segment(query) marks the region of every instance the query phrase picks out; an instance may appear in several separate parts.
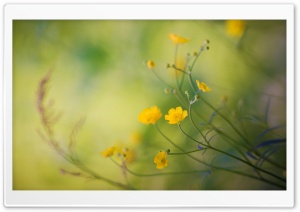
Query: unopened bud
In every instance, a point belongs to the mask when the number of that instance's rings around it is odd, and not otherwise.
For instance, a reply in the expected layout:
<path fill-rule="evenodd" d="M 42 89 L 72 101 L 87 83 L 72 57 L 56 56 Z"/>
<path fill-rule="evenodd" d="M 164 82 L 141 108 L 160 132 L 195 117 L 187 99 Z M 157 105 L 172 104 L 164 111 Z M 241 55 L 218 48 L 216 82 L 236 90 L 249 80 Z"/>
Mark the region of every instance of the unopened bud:
<path fill-rule="evenodd" d="M 209 44 L 210 42 L 207 38 L 204 42 L 204 44 Z"/>
<path fill-rule="evenodd" d="M 155 66 L 155 64 L 153 60 L 148 60 L 147 62 L 147 66 L 149 69 L 153 69 Z"/>

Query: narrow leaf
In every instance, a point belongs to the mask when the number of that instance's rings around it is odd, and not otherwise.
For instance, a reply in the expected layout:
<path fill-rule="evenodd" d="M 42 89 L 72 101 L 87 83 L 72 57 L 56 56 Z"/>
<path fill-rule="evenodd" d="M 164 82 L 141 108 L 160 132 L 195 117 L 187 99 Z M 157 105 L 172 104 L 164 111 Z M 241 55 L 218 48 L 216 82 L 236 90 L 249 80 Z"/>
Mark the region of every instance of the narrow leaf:
<path fill-rule="evenodd" d="M 261 139 L 264 135 L 273 130 L 284 127 L 283 125 L 279 125 L 281 126 L 276 126 L 265 130 L 260 134 L 259 134 L 254 143 L 258 143 L 259 139 Z"/>
<path fill-rule="evenodd" d="M 209 121 L 208 122 L 210 125 L 211 123 L 213 119 L 213 118 L 218 114 L 214 111 L 210 117 Z"/>
<path fill-rule="evenodd" d="M 275 139 L 269 140 L 262 142 L 255 147 L 255 149 L 259 149 L 257 148 L 268 146 L 274 144 L 285 143 L 286 141 L 286 140 L 284 137 L 283 139 L 281 138 L 279 139 Z"/>

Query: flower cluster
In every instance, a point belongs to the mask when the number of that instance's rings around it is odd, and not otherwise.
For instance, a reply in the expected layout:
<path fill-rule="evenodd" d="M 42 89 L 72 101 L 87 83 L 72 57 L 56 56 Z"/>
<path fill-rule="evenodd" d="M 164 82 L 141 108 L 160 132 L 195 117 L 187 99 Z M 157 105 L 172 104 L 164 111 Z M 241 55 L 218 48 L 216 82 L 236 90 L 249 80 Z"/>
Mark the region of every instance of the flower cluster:
<path fill-rule="evenodd" d="M 158 121 L 161 116 L 161 113 L 157 106 L 152 106 L 154 107 L 144 109 L 140 114 L 138 118 L 140 122 L 144 123 L 145 124 L 150 124 L 148 123 L 154 124 Z M 168 111 L 168 115 L 165 115 L 165 120 L 170 121 L 167 123 L 172 124 L 180 124 L 180 122 L 184 120 L 188 115 L 188 114 L 187 110 L 183 110 L 182 107 L 175 107 L 177 108 L 172 108 Z M 162 169 L 167 166 L 168 166 L 168 162 L 166 158 L 166 153 L 164 152 L 160 152 L 155 156 L 154 161 L 157 169 Z"/>
<path fill-rule="evenodd" d="M 152 106 L 154 107 L 144 109 L 139 115 L 138 118 L 139 121 L 145 124 L 156 124 L 156 123 L 160 118 L 162 115 L 159 108 L 156 106 Z M 187 110 L 183 110 L 182 107 L 176 107 L 176 110 L 175 108 L 171 108 L 168 113 L 168 115 L 165 115 L 165 120 L 169 120 L 169 124 L 178 124 L 188 116 Z"/>
<path fill-rule="evenodd" d="M 122 145 L 116 145 L 109 147 L 105 150 L 99 153 L 104 157 L 107 158 L 113 157 L 111 156 L 116 156 L 121 159 L 122 159 L 122 161 L 129 163 L 133 162 L 135 159 L 135 151 L 131 148 L 125 147 Z"/>
<path fill-rule="evenodd" d="M 228 97 L 223 95 L 220 103 L 221 107 L 217 109 L 203 98 L 201 98 L 199 92 L 210 92 L 213 90 L 203 82 L 196 80 L 196 87 L 193 82 L 191 75 L 195 62 L 202 51 L 210 49 L 207 45 L 209 42 L 207 41 L 201 46 L 199 51 L 194 53 L 194 60 L 191 66 L 188 64 L 191 58 L 189 53 L 182 67 L 178 66 L 177 52 L 178 44 L 183 44 L 189 42 L 189 39 L 181 37 L 172 33 L 168 36 L 175 45 L 176 43 L 175 60 L 173 65 L 168 64 L 166 68 L 173 68 L 176 72 L 176 84 L 174 87 L 164 83 L 169 87 L 167 91 L 169 91 L 171 86 L 174 95 L 177 95 L 177 97 L 184 106 L 185 101 L 182 96 L 186 95 L 188 100 L 187 105 L 190 115 L 187 110 L 183 110 L 180 106 L 169 109 L 168 113 L 164 116 L 168 123 L 173 125 L 177 124 L 181 132 L 190 140 L 197 143 L 197 149 L 190 151 L 185 151 L 169 139 L 158 127 L 156 123 L 161 116 L 160 110 L 155 106 L 145 109 L 139 116 L 139 120 L 143 123 L 148 124 L 150 123 L 155 125 L 158 130 L 163 136 L 167 140 L 178 149 L 182 151 L 181 153 L 170 153 L 170 150 L 166 151 L 161 151 L 153 158 L 157 169 L 163 169 L 169 165 L 167 158 L 167 155 L 174 155 L 189 154 L 193 152 L 202 151 L 205 153 L 207 149 L 210 149 L 239 161 L 250 167 L 255 169 L 256 173 L 263 173 L 276 178 L 279 180 L 284 181 L 284 179 L 260 168 L 260 167 L 252 164 L 246 156 L 256 159 L 249 150 L 246 154 L 242 155 L 242 159 L 230 153 L 218 148 L 211 146 L 210 142 L 215 136 L 208 137 L 211 131 L 220 132 L 217 128 L 212 125 L 212 121 L 215 116 L 218 115 L 225 120 L 229 126 L 249 144 L 249 140 L 236 128 L 232 122 L 218 111 L 225 108 Z M 193 119 L 191 111 L 192 111 L 192 105 L 200 99 L 209 107 L 213 109 L 213 113 L 208 121 L 206 127 L 211 129 L 204 134 L 200 128 Z M 226 29 L 229 36 L 236 37 L 242 37 L 245 31 L 245 21 L 237 20 L 226 21 Z M 180 123 L 188 116 L 188 114 L 192 125 L 202 137 L 202 141 L 197 137 L 195 137 L 184 130 Z M 183 74 L 186 74 L 189 80 L 191 91 L 182 91 L 182 83 L 184 79 Z M 267 141 L 257 146 L 258 148 L 267 144 L 278 142 L 278 140 Z M 147 62 L 148 68 L 154 68 L 154 61 L 151 60 Z M 231 136 L 224 134 L 224 139 L 231 139 Z M 239 148 L 234 146 L 235 150 L 243 154 Z M 160 82 L 166 82 L 160 78 Z M 261 154 L 254 150 L 255 154 Z M 199 160 L 192 157 L 192 158 L 199 162 Z M 191 99 L 191 94 L 194 97 Z M 182 75 L 178 74 L 179 71 Z"/>
<path fill-rule="evenodd" d="M 170 108 L 166 111 L 162 110 L 156 105 L 142 110 L 138 115 L 138 121 L 147 125 L 153 125 L 162 136 L 166 140 L 177 149 L 178 152 L 168 149 L 164 151 L 158 151 L 153 160 L 157 170 L 162 170 L 169 166 L 169 158 L 176 155 L 185 155 L 207 169 L 206 173 L 210 173 L 210 169 L 225 171 L 249 177 L 281 188 L 285 188 L 285 179 L 277 174 L 281 170 L 285 171 L 285 168 L 277 164 L 275 160 L 268 160 L 269 153 L 276 150 L 285 142 L 285 138 L 279 138 L 267 140 L 263 142 L 255 141 L 254 143 L 246 137 L 246 130 L 242 123 L 242 119 L 239 120 L 242 126 L 237 126 L 231 119 L 226 117 L 225 113 L 233 114 L 227 106 L 228 96 L 222 95 L 217 108 L 206 100 L 204 96 L 213 94 L 212 89 L 204 82 L 197 80 L 193 80 L 192 75 L 194 65 L 202 52 L 209 49 L 207 39 L 204 43 L 194 54 L 188 54 L 184 61 L 180 61 L 177 56 L 177 47 L 190 41 L 189 39 L 170 33 L 169 38 L 176 45 L 175 56 L 175 60 L 173 64 L 168 63 L 167 67 L 175 70 L 175 79 L 172 84 L 159 77 L 161 76 L 155 73 L 156 64 L 153 60 L 149 60 L 144 64 L 167 86 L 164 90 L 166 94 L 175 95 L 181 106 L 174 107 Z M 127 168 L 127 164 L 135 161 L 137 155 L 134 146 L 140 143 L 142 139 L 140 133 L 134 133 L 131 137 L 132 143 L 125 145 L 121 143 L 110 146 L 99 153 L 105 158 L 109 158 L 122 169 L 127 185 L 115 182 L 102 176 L 98 175 L 83 166 L 78 160 L 73 147 L 75 144 L 73 137 L 71 140 L 69 153 L 63 151 L 52 137 L 52 127 L 47 119 L 43 102 L 45 89 L 45 84 L 49 79 L 48 75 L 41 83 L 39 91 L 38 106 L 41 116 L 42 122 L 49 135 L 51 145 L 55 148 L 58 153 L 75 165 L 84 172 L 88 173 L 91 178 L 103 180 L 111 184 L 122 188 L 129 189 L 133 188 L 127 177 L 127 172 L 136 176 L 151 176 L 167 174 L 168 175 L 181 173 L 180 171 L 172 172 L 162 172 L 147 174 L 137 174 Z M 170 138 L 159 127 L 157 123 L 163 115 L 165 122 L 171 125 L 172 131 L 176 124 L 179 131 L 184 138 L 188 141 L 194 142 L 194 145 L 188 145 L 183 147 L 182 143 L 179 145 Z M 242 37 L 245 32 L 245 22 L 238 20 L 225 21 L 227 34 L 234 37 Z M 215 166 L 213 163 L 212 155 L 217 157 L 217 154 L 227 157 L 238 163 L 244 170 L 240 171 L 236 168 L 223 168 L 226 166 Z M 189 154 L 199 152 L 209 154 L 205 151 L 215 152 L 204 159 L 201 155 L 192 156 Z M 258 141 L 266 134 L 276 128 L 269 128 L 259 133 Z M 196 107 L 200 105 L 208 108 L 212 114 L 206 114 L 203 119 L 202 107 Z M 227 145 L 216 145 L 217 141 L 228 142 L 230 152 L 223 148 Z M 238 108 L 242 112 L 244 103 L 243 101 L 239 101 Z M 221 125 L 215 125 L 214 116 L 217 116 L 222 120 L 217 123 Z M 268 170 L 265 170 L 262 165 L 266 161 L 269 165 Z M 261 147 L 266 148 L 265 152 L 259 151 Z M 213 140 L 218 135 L 222 140 Z M 69 173 L 75 176 L 75 173 L 64 171 L 64 173 Z M 251 170 L 251 173 L 244 173 L 245 170 Z M 245 116 L 248 120 L 255 117 Z M 222 129 L 225 123 L 227 131 Z M 198 168 L 193 173 L 199 174 Z M 274 178 L 269 181 L 268 176 Z M 275 146 L 275 148 L 267 148 L 270 146 Z M 188 117 L 184 124 L 181 123 Z M 187 131 L 185 127 L 191 127 Z M 195 111 L 197 108 L 202 110 Z M 164 117 L 162 111 L 165 112 Z M 238 136 L 237 140 L 234 136 Z M 212 160 L 207 163 L 210 158 Z"/>

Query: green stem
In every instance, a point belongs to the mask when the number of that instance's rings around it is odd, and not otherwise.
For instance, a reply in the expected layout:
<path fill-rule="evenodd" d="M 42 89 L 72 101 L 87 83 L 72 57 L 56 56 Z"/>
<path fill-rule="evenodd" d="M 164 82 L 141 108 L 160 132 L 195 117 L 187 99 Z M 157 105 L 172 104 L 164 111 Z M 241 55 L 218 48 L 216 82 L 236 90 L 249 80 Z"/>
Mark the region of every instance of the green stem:
<path fill-rule="evenodd" d="M 177 145 L 162 132 L 157 125 L 156 123 L 155 125 L 154 125 L 160 134 L 169 142 L 178 149 L 182 151 L 183 152 L 185 152 L 185 150 L 179 146 Z M 209 166 L 209 165 L 202 161 L 188 154 L 187 155 L 187 156 L 198 162 L 207 166 Z"/>
<path fill-rule="evenodd" d="M 201 148 L 203 149 L 199 149 L 186 152 L 178 153 L 170 153 L 172 152 L 166 154 L 170 155 L 181 155 L 188 154 L 196 152 L 202 151 L 208 148 Z"/>
<path fill-rule="evenodd" d="M 286 180 L 285 179 L 278 176 L 272 173 L 262 169 L 242 159 L 238 157 L 223 151 L 218 149 L 211 146 L 205 145 L 205 144 L 198 141 L 183 131 L 179 123 L 178 125 L 179 127 L 183 134 L 184 134 L 189 138 L 194 141 L 208 148 L 221 153 L 233 158 L 250 166 L 264 173 L 274 177 L 275 178 L 280 180 L 284 182 L 286 182 Z"/>
<path fill-rule="evenodd" d="M 202 136 L 203 138 L 203 135 L 200 130 L 196 125 L 192 117 L 191 112 L 191 108 L 190 110 L 191 104 L 184 102 L 184 101 L 181 97 L 181 95 L 177 94 L 176 93 L 176 98 L 180 101 L 182 105 L 186 105 L 188 104 L 189 110 L 189 114 L 191 121 L 193 125 Z M 214 125 L 210 123 L 211 126 L 216 129 L 217 132 L 221 135 L 235 143 L 235 145 L 238 145 L 238 142 L 230 136 L 222 131 L 218 130 Z M 283 167 L 280 165 L 274 162 L 269 160 L 269 159 L 262 156 L 255 150 L 254 149 L 254 153 L 258 156 L 261 157 L 266 161 L 280 168 L 285 169 L 285 167 Z M 195 112 L 196 115 L 207 124 L 207 123 L 204 118 L 199 114 Z M 249 147 L 243 143 L 239 143 L 239 145 L 241 145 L 247 150 L 249 150 Z M 241 150 L 238 150 L 238 151 L 242 156 L 244 158 L 246 157 Z M 206 138 L 206 141 L 208 144 L 207 140 Z M 249 161 L 248 159 L 245 160 Z M 204 137 L 205 139 L 205 136 Z M 237 150 L 237 147 L 236 148 Z"/>
<path fill-rule="evenodd" d="M 199 129 L 198 129 L 193 120 L 192 116 L 192 112 L 191 110 L 192 104 L 190 104 L 189 107 L 189 116 L 191 121 L 193 125 L 198 131 L 205 140 L 208 145 L 210 146 L 209 142 L 207 140 L 206 135 L 205 137 Z M 240 153 L 240 154 L 247 162 L 251 164 L 250 160 L 247 158 L 239 148 L 235 147 L 235 145 L 232 146 Z M 255 172 L 259 175 L 257 176 L 262 177 L 260 173 L 255 169 Z M 181 128 L 180 125 L 179 127 Z"/>
<path fill-rule="evenodd" d="M 190 68 L 190 72 L 192 72 L 194 66 L 200 55 L 203 51 L 203 49 L 204 51 L 203 46 L 201 46 L 199 51 L 196 56 Z"/>
<path fill-rule="evenodd" d="M 174 89 L 174 87 L 173 87 L 164 81 L 153 69 L 152 71 L 157 78 L 164 84 L 170 88 Z"/>
<path fill-rule="evenodd" d="M 221 113 L 215 109 L 212 105 L 205 100 L 206 99 L 201 98 L 202 101 L 206 104 L 212 109 L 221 117 L 225 120 L 238 135 L 251 147 L 251 144 L 249 140 L 237 130 L 235 126 Z"/>
<path fill-rule="evenodd" d="M 189 55 L 186 60 L 186 61 L 185 65 L 184 70 L 187 70 L 187 67 L 189 63 L 190 59 Z M 181 90 L 184 80 L 185 76 L 184 74 L 181 79 L 180 85 L 179 86 L 180 91 Z"/>
<path fill-rule="evenodd" d="M 237 171 L 225 168 L 211 165 L 199 160 L 199 159 L 196 158 L 189 154 L 187 154 L 185 155 L 196 161 L 202 164 L 215 169 L 226 171 L 232 173 L 234 173 L 240 175 L 245 176 L 259 180 L 275 186 L 285 189 L 285 186 L 283 186 L 277 183 L 270 181 L 271 180 L 262 179 L 252 175 Z M 155 126 L 159 133 L 168 141 L 174 146 L 178 149 L 183 152 L 185 152 L 185 150 L 180 147 L 173 142 L 165 135 L 162 132 L 155 123 Z"/>
<path fill-rule="evenodd" d="M 175 65 L 171 66 L 176 70 L 181 72 L 185 74 L 188 74 L 186 71 L 176 67 Z"/>
<path fill-rule="evenodd" d="M 192 80 L 191 72 L 189 72 L 188 75 L 189 81 L 192 88 L 196 96 L 197 90 Z"/>
<path fill-rule="evenodd" d="M 193 118 L 192 117 L 192 113 L 191 108 L 192 104 L 189 104 L 189 109 L 188 107 L 189 113 L 189 117 L 192 124 L 201 135 L 204 139 L 207 144 L 207 145 L 211 146 L 210 145 L 206 138 L 203 134 L 199 128 L 198 130 L 198 128 L 194 122 Z M 179 126 L 180 128 L 180 125 Z"/>
<path fill-rule="evenodd" d="M 174 62 L 174 66 L 176 66 L 177 56 L 178 49 L 178 45 L 177 43 L 175 47 Z M 179 90 L 179 88 L 178 73 L 176 69 L 175 70 L 175 74 L 176 82 L 176 86 Z"/>
<path fill-rule="evenodd" d="M 123 167 L 114 160 L 112 158 L 110 159 L 114 162 L 113 163 L 120 167 L 125 168 L 127 172 L 135 176 L 142 177 L 153 177 L 160 176 L 173 175 L 190 174 L 195 174 L 199 173 L 197 174 L 204 172 L 204 173 L 210 171 L 208 170 L 195 170 L 189 171 L 173 172 L 166 172 L 160 173 L 144 174 L 140 174 L 132 171 L 125 166 L 126 167 Z"/>

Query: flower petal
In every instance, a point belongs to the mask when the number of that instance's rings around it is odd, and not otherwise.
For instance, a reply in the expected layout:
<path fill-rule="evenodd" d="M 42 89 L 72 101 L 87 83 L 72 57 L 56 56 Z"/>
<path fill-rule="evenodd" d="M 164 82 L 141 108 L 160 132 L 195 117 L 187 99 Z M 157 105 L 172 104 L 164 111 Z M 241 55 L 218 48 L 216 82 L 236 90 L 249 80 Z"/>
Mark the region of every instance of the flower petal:
<path fill-rule="evenodd" d="M 182 114 L 182 119 L 183 119 L 188 116 L 187 110 L 184 110 Z"/>
<path fill-rule="evenodd" d="M 182 107 L 176 107 L 176 111 L 178 114 L 182 114 Z"/>

